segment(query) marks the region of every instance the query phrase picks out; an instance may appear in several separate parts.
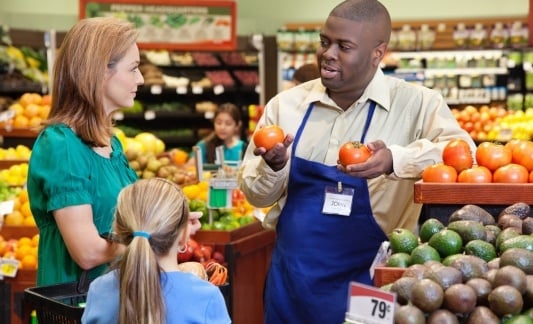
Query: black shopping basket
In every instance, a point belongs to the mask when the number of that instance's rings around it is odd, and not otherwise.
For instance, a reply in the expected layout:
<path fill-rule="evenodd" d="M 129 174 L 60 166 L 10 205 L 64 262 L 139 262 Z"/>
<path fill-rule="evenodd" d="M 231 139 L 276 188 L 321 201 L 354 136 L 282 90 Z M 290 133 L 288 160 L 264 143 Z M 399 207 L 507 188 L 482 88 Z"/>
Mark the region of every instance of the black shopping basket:
<path fill-rule="evenodd" d="M 48 286 L 28 288 L 24 290 L 24 307 L 31 311 L 34 310 L 36 311 L 37 320 L 39 324 L 52 324 L 81 323 L 81 319 L 84 309 L 87 293 L 89 283 L 86 276 L 87 272 L 83 272 L 79 282 L 67 283 Z"/>

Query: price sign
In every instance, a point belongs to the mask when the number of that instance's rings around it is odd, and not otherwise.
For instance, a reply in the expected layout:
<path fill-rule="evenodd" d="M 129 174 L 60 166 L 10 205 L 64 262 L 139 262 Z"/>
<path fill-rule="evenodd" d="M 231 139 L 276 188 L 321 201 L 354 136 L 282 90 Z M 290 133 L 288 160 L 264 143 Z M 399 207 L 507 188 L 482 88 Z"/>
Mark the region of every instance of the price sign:
<path fill-rule="evenodd" d="M 375 287 L 352 282 L 350 286 L 350 291 L 348 305 L 348 311 L 346 314 L 346 320 L 351 323 L 385 324 L 384 323 L 390 324 L 394 323 L 394 308 L 396 296 L 394 293 L 387 292 Z"/>
<path fill-rule="evenodd" d="M 19 263 L 19 261 L 15 259 L 11 259 L 4 258 L 0 259 L 0 276 L 11 277 L 15 277 L 18 269 Z"/>

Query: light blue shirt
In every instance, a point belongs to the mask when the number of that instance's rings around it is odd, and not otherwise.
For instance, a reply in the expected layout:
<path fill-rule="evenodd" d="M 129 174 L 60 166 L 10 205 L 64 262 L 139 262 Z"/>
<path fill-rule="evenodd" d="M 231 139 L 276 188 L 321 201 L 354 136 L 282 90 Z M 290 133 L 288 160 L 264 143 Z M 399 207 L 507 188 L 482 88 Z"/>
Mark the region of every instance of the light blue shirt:
<path fill-rule="evenodd" d="M 217 324 L 227 324 L 231 322 L 223 295 L 218 287 L 190 273 L 176 271 L 163 273 L 161 280 L 163 295 L 166 305 L 166 324 L 190 324 L 194 323 Z M 119 308 L 119 288 L 118 273 L 116 269 L 97 278 L 91 284 L 88 292 L 85 310 L 82 317 L 82 323 L 92 324 L 117 323 Z"/>

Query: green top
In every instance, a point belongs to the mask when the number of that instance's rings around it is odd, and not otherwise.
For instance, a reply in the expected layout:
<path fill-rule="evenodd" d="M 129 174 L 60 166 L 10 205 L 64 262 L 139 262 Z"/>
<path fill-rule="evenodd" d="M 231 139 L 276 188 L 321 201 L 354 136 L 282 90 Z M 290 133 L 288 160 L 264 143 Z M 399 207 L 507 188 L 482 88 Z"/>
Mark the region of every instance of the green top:
<path fill-rule="evenodd" d="M 118 138 L 113 137 L 111 158 L 106 158 L 96 153 L 74 133 L 72 129 L 62 123 L 46 127 L 38 136 L 33 146 L 29 166 L 27 185 L 31 209 L 40 232 L 37 279 L 37 285 L 41 286 L 78 281 L 82 270 L 70 257 L 52 213 L 55 210 L 70 206 L 91 204 L 94 224 L 100 234 L 111 231 L 113 216 L 117 197 L 120 190 L 137 179 L 135 172 L 131 169 Z M 101 274 L 106 269 L 106 264 L 89 270 L 89 278 L 93 278 Z"/>
<path fill-rule="evenodd" d="M 225 145 L 223 147 L 224 156 L 224 160 L 225 164 L 232 166 L 237 166 L 240 162 L 245 149 L 245 142 L 242 140 L 238 140 L 237 144 L 230 148 Z M 201 150 L 202 160 L 204 164 L 209 163 L 207 160 L 207 144 L 205 140 L 200 140 L 196 145 Z M 194 151 L 190 153 L 190 157 L 194 157 Z"/>

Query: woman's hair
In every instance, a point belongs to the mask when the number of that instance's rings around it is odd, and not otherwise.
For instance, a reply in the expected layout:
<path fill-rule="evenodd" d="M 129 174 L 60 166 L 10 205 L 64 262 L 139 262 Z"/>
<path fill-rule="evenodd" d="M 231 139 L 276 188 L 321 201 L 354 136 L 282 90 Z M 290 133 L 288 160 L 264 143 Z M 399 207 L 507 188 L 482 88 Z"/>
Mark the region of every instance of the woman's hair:
<path fill-rule="evenodd" d="M 116 239 L 127 246 L 125 254 L 113 266 L 119 268 L 120 280 L 120 300 L 119 323 L 165 323 L 165 304 L 162 292 L 161 281 L 162 271 L 157 262 L 157 256 L 165 256 L 182 235 L 188 235 L 187 230 L 189 214 L 188 203 L 180 187 L 173 182 L 160 178 L 152 178 L 139 180 L 123 189 L 119 194 L 115 213 L 114 230 L 116 234 Z M 135 231 L 147 236 L 134 236 Z"/>
<path fill-rule="evenodd" d="M 298 83 L 302 83 L 318 78 L 320 78 L 320 72 L 318 67 L 317 64 L 313 63 L 308 63 L 300 66 L 295 72 L 292 79 Z"/>
<path fill-rule="evenodd" d="M 136 43 L 138 32 L 132 23 L 110 17 L 96 17 L 79 20 L 67 33 L 58 52 L 53 69 L 52 103 L 49 117 L 45 124 L 64 123 L 73 128 L 81 139 L 94 146 L 104 146 L 109 145 L 109 139 L 113 134 L 113 125 L 111 117 L 104 111 L 103 103 L 104 81 L 107 69 L 113 70 L 132 45 Z"/>
<path fill-rule="evenodd" d="M 214 131 L 204 139 L 206 146 L 206 153 L 207 161 L 204 161 L 204 163 L 214 163 L 216 159 L 216 147 L 224 144 L 222 140 L 216 135 L 215 131 Z M 229 103 L 225 103 L 218 106 L 213 118 L 213 122 L 220 113 L 225 113 L 229 114 L 238 126 L 242 123 L 242 119 L 240 110 L 235 104 Z"/>

